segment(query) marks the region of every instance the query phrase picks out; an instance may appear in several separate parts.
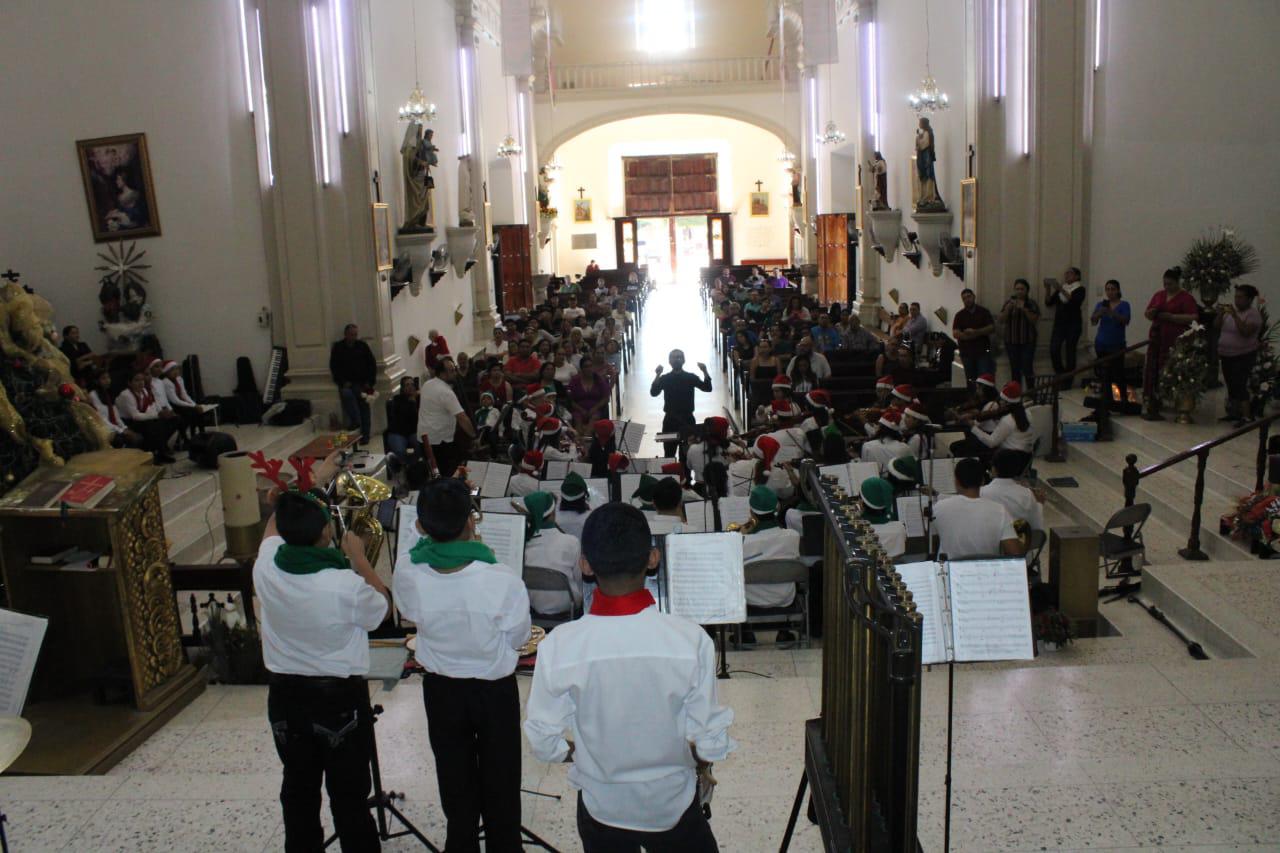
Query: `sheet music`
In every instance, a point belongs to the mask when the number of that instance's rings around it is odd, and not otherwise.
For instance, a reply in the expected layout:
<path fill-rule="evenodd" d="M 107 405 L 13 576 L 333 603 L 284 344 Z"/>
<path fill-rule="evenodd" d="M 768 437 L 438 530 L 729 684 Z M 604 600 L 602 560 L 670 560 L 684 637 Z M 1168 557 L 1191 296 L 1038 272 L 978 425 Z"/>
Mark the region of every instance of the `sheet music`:
<path fill-rule="evenodd" d="M 625 473 L 620 475 L 620 498 L 622 502 L 627 503 L 631 501 L 631 497 L 639 486 L 642 474 Z"/>
<path fill-rule="evenodd" d="M 922 665 L 944 662 L 948 659 L 945 634 L 946 626 L 944 615 L 945 606 L 942 595 L 942 580 L 939 574 L 941 566 L 936 562 L 918 562 L 894 566 L 912 594 L 912 599 L 922 616 Z"/>
<path fill-rule="evenodd" d="M 897 498 L 897 509 L 898 519 L 904 523 L 909 537 L 921 537 L 925 535 L 925 528 L 922 510 L 922 500 L 927 505 L 929 501 L 927 497 L 922 499 L 917 495 L 909 495 Z"/>
<path fill-rule="evenodd" d="M 564 480 L 568 473 L 569 463 L 567 460 L 548 460 L 545 464 L 545 471 L 544 478 L 547 480 Z"/>
<path fill-rule="evenodd" d="M 855 494 L 852 485 L 850 466 L 847 464 L 838 464 L 819 467 L 819 474 L 825 476 L 831 476 L 836 478 L 838 487 L 847 495 L 851 496 Z"/>
<path fill-rule="evenodd" d="M 543 481 L 540 487 L 540 491 L 547 492 L 559 497 L 563 483 L 563 480 L 556 480 L 548 479 Z"/>
<path fill-rule="evenodd" d="M 670 612 L 701 624 L 738 624 L 746 619 L 746 605 L 741 534 L 735 533 L 673 534 L 665 539 Z"/>
<path fill-rule="evenodd" d="M 476 525 L 477 537 L 492 549 L 499 562 L 513 569 L 518 577 L 522 575 L 524 559 L 524 535 L 525 523 L 523 515 L 488 514 Z"/>
<path fill-rule="evenodd" d="M 615 433 L 618 449 L 625 454 L 635 454 L 639 450 L 647 425 L 634 421 L 614 420 Z"/>
<path fill-rule="evenodd" d="M 462 464 L 467 470 L 467 480 L 478 488 L 483 482 L 488 472 L 491 463 L 489 461 L 477 460 L 468 460 Z"/>
<path fill-rule="evenodd" d="M 865 462 L 858 461 L 849 463 L 850 481 L 853 487 L 853 493 L 860 494 L 860 489 L 862 484 L 866 479 L 880 475 L 879 466 L 876 462 Z"/>
<path fill-rule="evenodd" d="M 512 500 L 520 501 L 519 498 L 500 497 L 502 498 L 481 498 L 480 502 L 480 506 L 482 513 L 487 514 L 491 513 L 504 514 L 519 514 L 519 510 L 512 505 Z"/>
<path fill-rule="evenodd" d="M 961 661 L 1026 660 L 1034 657 L 1034 642 L 1031 628 L 1025 560 L 1019 557 L 1010 559 L 957 561 L 948 565 L 952 615 L 954 660 Z"/>
<path fill-rule="evenodd" d="M 675 533 L 678 526 L 683 528 L 684 524 L 678 517 L 664 515 L 660 515 L 655 512 L 646 511 L 644 514 L 648 522 L 651 535 L 663 535 Z"/>
<path fill-rule="evenodd" d="M 922 468 L 925 483 L 930 485 L 938 494 L 951 495 L 956 493 L 954 471 L 955 459 L 951 458 L 926 460 Z"/>
<path fill-rule="evenodd" d="M 508 513 L 486 513 L 483 520 L 477 525 L 477 534 L 493 549 L 498 561 L 514 571 L 517 576 L 521 576 L 523 568 L 524 516 L 512 511 Z M 422 537 L 416 530 L 417 510 L 415 504 L 401 504 L 398 509 L 398 528 L 400 532 L 397 545 L 397 562 L 407 557 L 412 548 Z"/>
<path fill-rule="evenodd" d="M 569 471 L 577 474 L 585 479 L 591 478 L 592 472 L 592 464 L 588 462 L 571 461 L 568 465 Z"/>
<path fill-rule="evenodd" d="M 6 609 L 0 609 L 0 714 L 21 715 L 24 707 L 41 645 L 48 625 L 48 619 L 29 615 Z"/>
<path fill-rule="evenodd" d="M 685 502 L 684 509 L 686 519 L 683 532 L 689 533 L 694 532 L 707 532 L 708 528 L 706 524 L 706 509 L 710 504 L 706 501 L 697 501 L 695 502 Z"/>
<path fill-rule="evenodd" d="M 489 465 L 485 476 L 480 486 L 480 496 L 484 498 L 496 498 L 505 496 L 511 474 L 510 466 L 499 463 L 493 463 Z"/>
<path fill-rule="evenodd" d="M 588 505 L 593 508 L 597 507 L 609 502 L 609 480 L 606 478 L 591 478 L 585 480 L 588 490 Z"/>
<path fill-rule="evenodd" d="M 749 498 L 744 496 L 736 497 L 722 497 L 718 500 L 722 525 L 726 529 L 732 523 L 745 524 L 750 518 Z"/>

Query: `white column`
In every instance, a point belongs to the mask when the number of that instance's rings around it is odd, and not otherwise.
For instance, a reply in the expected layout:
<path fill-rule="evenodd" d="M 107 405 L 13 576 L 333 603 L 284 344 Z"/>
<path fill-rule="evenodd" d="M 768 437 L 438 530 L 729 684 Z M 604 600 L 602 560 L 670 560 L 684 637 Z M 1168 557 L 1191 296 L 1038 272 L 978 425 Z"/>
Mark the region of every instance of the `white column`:
<path fill-rule="evenodd" d="M 497 318 L 491 260 L 487 247 L 493 242 L 492 227 L 485 197 L 488 180 L 487 153 L 496 142 L 485 138 L 482 127 L 479 76 L 479 64 L 477 60 L 477 22 L 472 13 L 470 3 L 457 16 L 463 92 L 461 93 L 469 151 L 459 165 L 459 169 L 470 169 L 470 208 L 474 213 L 476 226 L 479 230 L 481 248 L 478 261 L 470 271 L 473 294 L 473 340 L 488 341 Z"/>
<path fill-rule="evenodd" d="M 865 164 L 872 159 L 877 146 L 875 135 L 877 102 L 871 87 L 879 85 L 880 73 L 870 67 L 871 60 L 880 61 L 878 50 L 874 44 L 875 2 L 865 0 L 859 4 L 857 30 L 857 54 L 861 63 L 860 83 L 856 96 L 858 104 L 858 122 L 856 130 L 858 167 L 862 189 L 862 207 L 856 211 L 859 231 L 858 272 L 858 298 L 855 303 L 855 309 L 864 322 L 874 327 L 881 304 L 879 271 L 881 261 L 874 248 L 867 217 L 875 191 L 874 176 L 865 172 Z"/>

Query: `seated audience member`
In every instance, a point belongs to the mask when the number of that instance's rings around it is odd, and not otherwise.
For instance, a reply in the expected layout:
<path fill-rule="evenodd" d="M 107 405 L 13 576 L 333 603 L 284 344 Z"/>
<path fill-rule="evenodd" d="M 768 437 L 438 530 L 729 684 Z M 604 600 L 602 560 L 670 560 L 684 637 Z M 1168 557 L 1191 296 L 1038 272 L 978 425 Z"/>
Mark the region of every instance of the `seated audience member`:
<path fill-rule="evenodd" d="M 795 346 L 795 354 L 788 366 L 787 373 L 794 378 L 794 366 L 796 359 L 802 356 L 807 357 L 814 374 L 819 382 L 823 382 L 831 377 L 832 373 L 830 363 L 822 353 L 815 352 L 812 339 L 806 335 L 798 340 Z"/>
<path fill-rule="evenodd" d="M 411 376 L 402 376 L 398 392 L 390 399 L 387 431 L 384 438 L 384 449 L 402 464 L 408 462 L 410 448 L 414 448 L 414 456 L 420 452 L 420 437 L 417 433 L 419 413 L 419 393 L 418 380 Z"/>
<path fill-rule="evenodd" d="M 653 549 L 648 522 L 637 509 L 613 502 L 593 512 L 584 529 L 582 569 L 599 583 L 588 616 L 558 627 L 540 644 L 524 729 L 534 754 L 543 761 L 570 762 L 569 783 L 580 790 L 576 817 L 584 851 L 622 850 L 715 851 L 718 846 L 698 798 L 698 774 L 711 771 L 708 762 L 724 759 L 737 746 L 727 733 L 734 714 L 717 702 L 713 643 L 707 632 L 687 620 L 660 612 L 645 585 L 646 571 L 657 567 L 658 552 Z"/>
<path fill-rule="evenodd" d="M 177 418 L 170 410 L 161 408 L 155 399 L 150 382 L 145 374 L 139 372 L 132 376 L 127 387 L 116 397 L 115 406 L 119 415 L 129 429 L 143 437 L 142 448 L 152 453 L 156 464 L 168 464 L 176 461 L 168 452 L 168 441 L 177 427 Z"/>
<path fill-rule="evenodd" d="M 179 435 L 183 447 L 187 446 L 192 435 L 205 432 L 202 412 L 197 402 L 188 394 L 181 373 L 181 367 L 174 360 L 163 363 L 161 385 L 165 394 L 165 401 L 170 410 L 178 416 L 180 422 Z"/>
<path fill-rule="evenodd" d="M 909 314 L 902 333 L 902 339 L 909 342 L 914 351 L 918 351 L 927 338 L 929 330 L 928 320 L 921 312 L 921 306 L 919 302 L 911 302 L 909 308 Z"/>
<path fill-rule="evenodd" d="M 994 430 L 989 433 L 974 425 L 972 416 L 964 422 L 970 427 L 969 432 L 972 437 L 991 450 L 1003 449 L 1016 453 L 1024 470 L 1031 462 L 1037 437 L 1031 425 L 1022 402 L 1022 389 L 1018 382 L 1008 382 L 1000 392 L 1000 400 L 1007 410 L 1005 415 L 998 421 Z"/>
<path fill-rule="evenodd" d="M 523 497 L 538 490 L 541 484 L 537 476 L 542 470 L 544 463 L 542 451 L 530 450 L 523 454 L 519 464 L 517 473 L 510 478 L 507 491 L 508 496 Z"/>
<path fill-rule="evenodd" d="M 549 492 L 535 491 L 523 497 L 526 530 L 524 559 L 525 565 L 546 568 L 564 575 L 569 582 L 571 602 L 564 592 L 529 590 L 530 605 L 535 613 L 547 615 L 565 613 L 582 601 L 582 581 L 579 567 L 580 543 L 577 537 L 558 528 L 556 522 L 556 497 Z"/>
<path fill-rule="evenodd" d="M 790 360 L 789 371 L 790 387 L 795 393 L 806 394 L 818 387 L 821 381 L 812 369 L 811 356 L 798 354 Z"/>
<path fill-rule="evenodd" d="M 995 476 L 989 483 L 981 488 L 980 497 L 1002 504 L 1013 519 L 1025 521 L 1032 530 L 1045 530 L 1042 499 L 1035 491 L 1016 481 L 1025 468 L 1024 459 L 1016 453 L 1003 449 L 997 451 L 992 460 Z"/>
<path fill-rule="evenodd" d="M 784 312 L 784 321 L 794 326 L 798 326 L 802 325 L 807 326 L 811 319 L 810 311 L 803 305 L 803 301 L 800 296 L 792 296 L 788 301 L 787 306 Z"/>
<path fill-rule="evenodd" d="M 861 449 L 860 461 L 877 463 L 882 475 L 891 461 L 897 457 L 911 455 L 911 449 L 901 438 L 901 416 L 899 412 L 892 409 L 883 413 L 878 421 L 879 429 L 875 437 L 864 442 Z"/>
<path fill-rule="evenodd" d="M 479 392 L 489 391 L 493 396 L 494 403 L 500 407 L 512 402 L 513 396 L 512 387 L 505 377 L 502 365 L 496 361 L 489 369 L 479 384 Z"/>
<path fill-rule="evenodd" d="M 557 526 L 566 533 L 580 540 L 584 524 L 591 510 L 589 503 L 589 491 L 585 479 L 575 472 L 570 472 L 562 483 L 560 491 L 561 497 L 556 515 Z"/>
<path fill-rule="evenodd" d="M 885 346 L 883 353 L 877 357 L 874 367 L 876 374 L 885 374 L 893 376 L 897 380 L 909 379 L 914 374 L 915 352 L 912 346 L 899 338 L 891 338 Z"/>
<path fill-rule="evenodd" d="M 446 339 L 435 329 L 430 329 L 427 335 L 428 342 L 424 349 L 424 361 L 430 375 L 434 376 L 439 368 L 439 362 L 441 358 L 450 354 L 450 350 Z"/>
<path fill-rule="evenodd" d="M 510 383 L 521 385 L 527 385 L 538 381 L 542 364 L 541 360 L 533 353 L 533 344 L 527 339 L 522 339 L 517 346 L 516 354 L 508 358 L 504 366 L 506 378 Z"/>
<path fill-rule="evenodd" d="M 816 352 L 825 353 L 835 351 L 841 348 L 843 340 L 839 329 L 832 325 L 832 320 L 829 313 L 824 312 L 818 315 L 818 323 L 809 330 Z"/>
<path fill-rule="evenodd" d="M 957 461 L 955 468 L 957 494 L 938 501 L 932 509 L 933 520 L 932 529 L 939 539 L 937 554 L 944 555 L 950 560 L 960 560 L 972 557 L 1009 556 L 1022 556 L 1024 548 L 1015 531 L 1012 518 L 1002 504 L 980 496 L 986 469 L 979 459 L 967 458 Z"/>
<path fill-rule="evenodd" d="M 491 340 L 486 345 L 479 355 L 496 358 L 500 361 L 505 360 L 509 353 L 506 329 L 500 324 L 496 324 L 493 328 Z"/>
<path fill-rule="evenodd" d="M 877 336 L 863 326 L 861 320 L 856 313 L 850 313 L 845 319 L 842 334 L 842 344 L 841 348 L 847 351 L 867 356 L 879 354 L 883 349 L 883 344 Z"/>
<path fill-rule="evenodd" d="M 887 556 L 894 558 L 906 552 L 907 531 L 904 523 L 896 519 L 896 506 L 895 491 L 893 485 L 881 477 L 869 477 L 862 482 L 860 489 L 860 496 L 863 509 L 862 517 L 871 524 Z"/>
<path fill-rule="evenodd" d="M 92 368 L 85 376 L 85 382 L 89 386 L 88 397 L 90 403 L 106 425 L 111 434 L 112 447 L 121 447 L 142 448 L 145 438 L 138 432 L 130 428 L 116 408 L 115 399 L 110 393 L 111 378 L 107 371 Z"/>
<path fill-rule="evenodd" d="M 780 526 L 778 512 L 778 495 L 767 486 L 759 485 L 752 488 L 749 498 L 751 532 L 742 537 L 744 566 L 762 560 L 799 559 L 801 534 L 793 530 Z M 790 606 L 795 597 L 795 583 L 770 583 L 766 584 L 747 584 L 746 599 L 749 606 L 770 608 Z M 795 638 L 791 631 L 778 631 L 777 642 L 793 642 Z M 743 630 L 743 643 L 754 643 L 752 632 Z"/>
<path fill-rule="evenodd" d="M 486 847 L 497 850 L 520 850 L 520 698 L 514 675 L 520 649 L 530 639 L 531 623 L 528 594 L 517 572 L 499 563 L 492 549 L 477 539 L 471 494 L 464 481 L 450 477 L 431 481 L 419 492 L 415 530 L 420 537 L 407 555 L 398 558 L 393 575 L 394 600 L 401 613 L 415 624 L 417 632 L 416 658 L 424 669 L 423 690 L 428 732 L 446 824 L 446 849 L 479 851 L 478 832 L 483 821 Z"/>
<path fill-rule="evenodd" d="M 59 347 L 70 363 L 71 376 L 78 381 L 84 382 L 89 370 L 95 366 L 97 359 L 93 354 L 89 346 L 81 340 L 79 327 L 70 324 L 62 329 L 62 340 Z"/>

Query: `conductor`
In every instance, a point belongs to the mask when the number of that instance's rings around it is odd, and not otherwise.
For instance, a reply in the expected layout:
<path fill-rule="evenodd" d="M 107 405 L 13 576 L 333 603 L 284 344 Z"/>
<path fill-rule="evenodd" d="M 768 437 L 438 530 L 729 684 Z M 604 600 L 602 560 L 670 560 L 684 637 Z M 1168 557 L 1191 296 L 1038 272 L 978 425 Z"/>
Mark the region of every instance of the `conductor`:
<path fill-rule="evenodd" d="M 682 350 L 674 348 L 669 355 L 670 373 L 664 374 L 664 366 L 658 365 L 650 391 L 652 397 L 664 395 L 664 416 L 662 427 L 664 433 L 677 432 L 694 426 L 694 389 L 711 392 L 712 382 L 705 364 L 700 362 L 697 366 L 702 374 L 701 378 L 684 370 L 685 357 Z M 664 456 L 674 457 L 680 442 L 664 442 Z"/>

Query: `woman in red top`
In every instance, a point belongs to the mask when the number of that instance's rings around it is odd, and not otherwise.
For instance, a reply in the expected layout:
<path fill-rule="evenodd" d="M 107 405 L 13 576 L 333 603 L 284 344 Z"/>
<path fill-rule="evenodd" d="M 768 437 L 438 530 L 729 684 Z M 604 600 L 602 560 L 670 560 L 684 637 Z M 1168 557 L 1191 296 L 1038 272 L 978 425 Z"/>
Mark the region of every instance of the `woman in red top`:
<path fill-rule="evenodd" d="M 501 363 L 494 363 L 479 385 L 479 393 L 487 391 L 493 394 L 496 406 L 500 407 L 511 401 L 511 387 L 505 378 Z"/>
<path fill-rule="evenodd" d="M 1181 267 L 1175 267 L 1165 271 L 1163 278 L 1163 289 L 1152 297 L 1145 311 L 1146 318 L 1151 321 L 1144 377 L 1144 394 L 1147 410 L 1143 417 L 1148 420 L 1162 420 L 1157 390 L 1160 372 L 1167 360 L 1174 343 L 1198 317 L 1198 306 L 1193 296 L 1181 287 Z"/>

